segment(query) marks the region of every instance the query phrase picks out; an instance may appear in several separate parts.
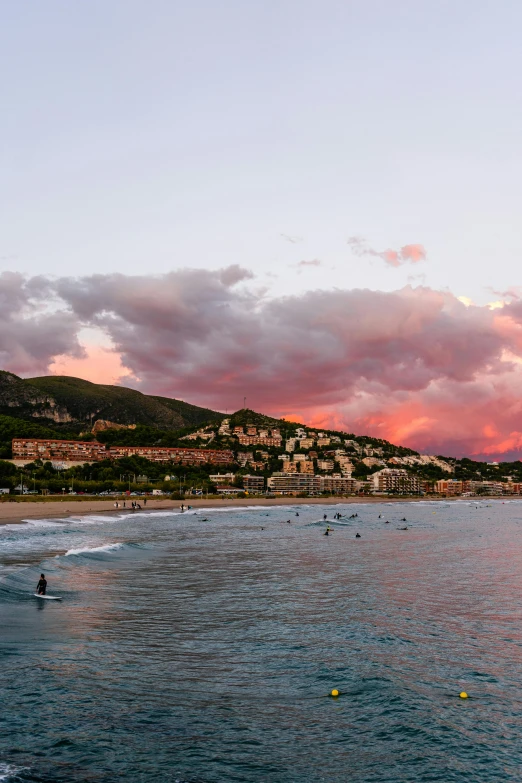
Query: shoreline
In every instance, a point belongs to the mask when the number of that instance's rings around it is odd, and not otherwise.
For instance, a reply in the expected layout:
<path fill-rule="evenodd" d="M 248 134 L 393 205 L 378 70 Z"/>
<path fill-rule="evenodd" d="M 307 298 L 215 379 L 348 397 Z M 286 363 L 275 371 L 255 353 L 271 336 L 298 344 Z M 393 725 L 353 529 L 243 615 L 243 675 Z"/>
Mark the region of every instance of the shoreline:
<path fill-rule="evenodd" d="M 126 512 L 132 516 L 132 508 L 114 508 L 114 500 L 92 501 L 65 499 L 45 502 L 30 501 L 0 502 L 0 526 L 10 524 L 22 524 L 31 519 L 53 519 L 87 515 L 94 513 L 119 513 Z M 459 498 L 393 497 L 349 497 L 301 498 L 283 496 L 275 498 L 251 498 L 239 499 L 235 498 L 211 499 L 194 498 L 190 502 L 184 501 L 185 506 L 190 505 L 192 509 L 203 508 L 219 508 L 224 507 L 243 508 L 257 506 L 261 507 L 307 505 L 338 505 L 386 503 L 447 502 L 456 500 Z M 163 510 L 179 511 L 182 500 L 156 499 L 147 499 L 146 507 L 141 503 L 141 512 Z"/>

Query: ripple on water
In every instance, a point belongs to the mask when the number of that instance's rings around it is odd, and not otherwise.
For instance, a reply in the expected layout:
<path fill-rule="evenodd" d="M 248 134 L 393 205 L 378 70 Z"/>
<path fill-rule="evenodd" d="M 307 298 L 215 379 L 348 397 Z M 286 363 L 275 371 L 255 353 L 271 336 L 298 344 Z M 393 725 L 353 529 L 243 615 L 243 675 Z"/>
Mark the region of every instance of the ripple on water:
<path fill-rule="evenodd" d="M 136 514 L 18 526 L 0 532 L 0 608 L 2 672 L 0 726 L 0 780 L 54 783 L 84 781 L 215 783 L 219 781 L 399 783 L 406 781 L 516 781 L 522 764 L 521 625 L 519 621 L 522 561 L 516 504 L 392 504 L 383 505 L 301 506 L 287 526 L 289 508 L 205 509 L 204 514 Z M 33 600 L 35 577 L 45 568 L 51 593 L 64 597 L 60 603 Z M 334 530 L 331 536 L 323 537 L 324 513 L 331 517 L 341 510 L 344 520 L 327 520 Z M 396 531 L 394 523 L 406 516 L 409 531 Z M 462 689 L 471 695 L 466 702 L 457 697 Z M 341 691 L 338 698 L 329 697 L 332 687 Z M 355 542 L 354 525 L 364 536 Z"/>

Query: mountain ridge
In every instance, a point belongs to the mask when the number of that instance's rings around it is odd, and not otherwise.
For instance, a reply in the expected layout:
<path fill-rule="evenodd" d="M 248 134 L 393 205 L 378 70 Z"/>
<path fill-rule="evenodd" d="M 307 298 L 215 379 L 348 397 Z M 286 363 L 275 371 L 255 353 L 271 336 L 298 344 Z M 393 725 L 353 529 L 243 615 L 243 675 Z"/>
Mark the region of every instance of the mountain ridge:
<path fill-rule="evenodd" d="M 97 418 L 124 425 L 140 424 L 166 430 L 174 430 L 211 421 L 220 421 L 226 416 L 222 413 L 173 399 L 150 395 L 126 387 L 98 384 L 70 376 L 45 376 L 23 379 L 7 371 L 0 371 L 0 415 L 24 420 L 79 434 L 81 430 L 90 429 Z"/>

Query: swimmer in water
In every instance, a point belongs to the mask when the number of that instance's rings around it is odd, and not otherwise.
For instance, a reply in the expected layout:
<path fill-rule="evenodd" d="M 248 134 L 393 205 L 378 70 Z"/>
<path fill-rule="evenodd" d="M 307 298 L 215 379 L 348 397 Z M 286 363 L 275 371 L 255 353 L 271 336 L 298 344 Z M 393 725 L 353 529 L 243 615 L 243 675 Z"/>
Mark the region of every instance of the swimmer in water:
<path fill-rule="evenodd" d="M 357 532 L 355 537 L 357 538 L 359 538 L 362 536 L 358 533 Z"/>

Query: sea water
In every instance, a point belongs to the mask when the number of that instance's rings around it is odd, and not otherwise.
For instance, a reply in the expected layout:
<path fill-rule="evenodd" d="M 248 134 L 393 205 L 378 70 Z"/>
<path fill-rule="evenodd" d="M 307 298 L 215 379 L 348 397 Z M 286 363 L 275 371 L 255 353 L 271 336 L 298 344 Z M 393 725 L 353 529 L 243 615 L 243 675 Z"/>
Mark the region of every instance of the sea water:
<path fill-rule="evenodd" d="M 203 510 L 187 513 L 153 512 L 40 521 L 0 527 L 0 781 L 131 783 L 305 782 L 518 781 L 522 778 L 522 502 L 383 503 L 382 504 Z M 41 571 L 46 573 L 49 593 L 64 598 L 58 603 L 32 597 Z M 324 513 L 334 532 L 325 537 Z M 333 687 L 340 691 L 338 699 L 328 696 Z"/>

